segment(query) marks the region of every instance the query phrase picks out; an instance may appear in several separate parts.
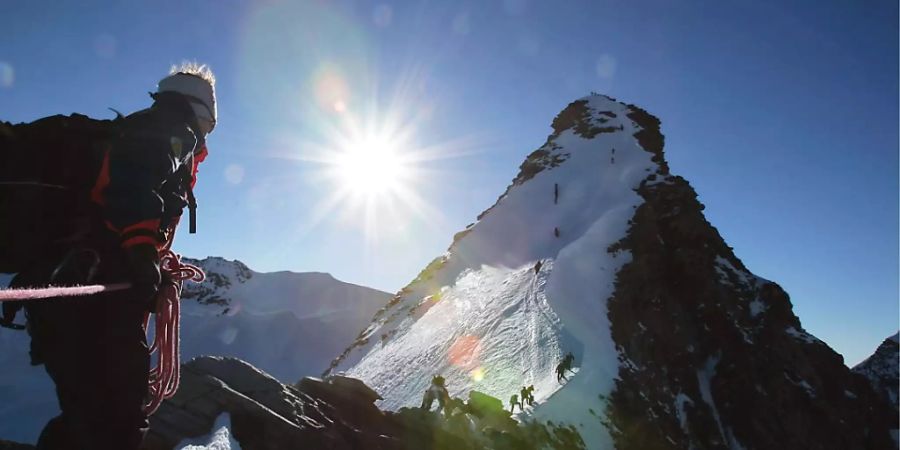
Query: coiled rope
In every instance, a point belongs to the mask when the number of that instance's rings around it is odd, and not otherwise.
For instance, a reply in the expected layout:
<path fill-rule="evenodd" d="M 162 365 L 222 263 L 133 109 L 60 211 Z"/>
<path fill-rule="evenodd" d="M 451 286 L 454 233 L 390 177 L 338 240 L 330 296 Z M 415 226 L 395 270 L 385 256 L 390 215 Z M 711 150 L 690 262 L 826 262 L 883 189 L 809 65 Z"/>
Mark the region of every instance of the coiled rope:
<path fill-rule="evenodd" d="M 184 280 L 202 282 L 206 276 L 201 269 L 196 266 L 181 262 L 179 255 L 167 248 L 160 257 L 160 268 L 164 280 L 157 295 L 156 302 L 156 316 L 154 320 L 153 342 L 150 346 L 150 356 L 156 353 L 157 363 L 149 372 L 148 401 L 144 406 L 144 411 L 148 416 L 153 414 L 164 400 L 172 397 L 176 393 L 180 379 L 180 349 L 179 345 L 180 319 L 180 297 Z M 146 333 L 149 329 L 150 312 L 144 318 L 144 329 Z"/>

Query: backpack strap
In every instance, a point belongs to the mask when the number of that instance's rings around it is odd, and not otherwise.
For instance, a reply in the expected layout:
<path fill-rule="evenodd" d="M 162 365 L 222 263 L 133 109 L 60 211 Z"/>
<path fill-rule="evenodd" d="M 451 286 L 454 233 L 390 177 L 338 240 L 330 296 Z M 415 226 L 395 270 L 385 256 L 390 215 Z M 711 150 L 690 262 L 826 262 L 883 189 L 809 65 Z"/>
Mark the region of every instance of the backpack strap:
<path fill-rule="evenodd" d="M 193 156 L 191 156 L 184 161 L 180 167 L 167 178 L 163 184 L 165 190 L 159 194 L 166 200 L 174 196 L 180 197 L 182 193 L 186 196 L 186 203 L 181 203 L 181 208 L 178 208 L 178 213 L 176 213 L 175 208 L 166 207 L 160 222 L 160 227 L 169 227 L 170 223 L 180 214 L 181 210 L 184 206 L 188 206 L 189 218 L 189 234 L 196 234 L 196 216 L 197 202 L 191 185 L 192 177 Z M 168 231 L 164 229 L 160 231 Z"/>

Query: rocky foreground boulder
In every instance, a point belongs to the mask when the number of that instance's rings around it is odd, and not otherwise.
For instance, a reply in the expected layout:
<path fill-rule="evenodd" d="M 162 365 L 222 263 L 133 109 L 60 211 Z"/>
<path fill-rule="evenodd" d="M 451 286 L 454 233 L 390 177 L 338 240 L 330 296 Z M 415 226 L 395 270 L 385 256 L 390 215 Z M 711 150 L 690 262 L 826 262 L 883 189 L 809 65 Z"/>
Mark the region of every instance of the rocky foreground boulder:
<path fill-rule="evenodd" d="M 473 391 L 467 401 L 452 399 L 452 411 L 430 412 L 415 408 L 405 408 L 395 412 L 382 411 L 373 403 L 381 397 L 358 380 L 337 375 L 323 379 L 305 378 L 293 386 L 284 384 L 237 358 L 199 357 L 183 365 L 181 385 L 176 396 L 165 402 L 151 419 L 151 429 L 144 443 L 144 450 L 173 450 L 182 440 L 209 435 L 217 418 L 224 413 L 230 414 L 232 434 L 244 450 L 268 450 L 298 448 L 319 449 L 454 449 L 584 449 L 580 436 L 571 428 L 531 422 L 521 424 L 512 418 L 499 400 Z"/>

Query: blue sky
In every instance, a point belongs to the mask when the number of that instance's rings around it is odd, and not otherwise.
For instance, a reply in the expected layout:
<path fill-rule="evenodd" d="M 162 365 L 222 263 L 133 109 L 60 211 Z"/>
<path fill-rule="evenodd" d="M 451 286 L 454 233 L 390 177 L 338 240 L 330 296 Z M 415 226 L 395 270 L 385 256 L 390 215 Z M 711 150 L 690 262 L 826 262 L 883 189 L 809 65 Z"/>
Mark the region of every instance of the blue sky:
<path fill-rule="evenodd" d="M 219 127 L 209 140 L 211 156 L 201 169 L 199 235 L 178 237 L 177 249 L 191 256 L 217 255 L 241 260 L 257 271 L 323 271 L 350 282 L 396 292 L 445 249 L 451 238 L 502 193 L 525 156 L 544 142 L 553 116 L 573 100 L 594 90 L 641 106 L 662 119 L 670 168 L 693 183 L 711 221 L 752 272 L 778 282 L 788 291 L 803 325 L 855 364 L 898 328 L 898 9 L 897 1 L 844 2 L 798 1 L 723 2 L 656 0 L 631 2 L 504 0 L 453 2 L 292 1 L 3 2 L 0 7 L 0 119 L 16 122 L 76 111 L 99 117 L 111 117 L 108 106 L 127 113 L 147 106 L 147 94 L 171 65 L 187 58 L 209 63 L 218 76 Z M 337 187 L 316 157 L 348 135 L 343 127 L 351 115 L 365 128 L 403 132 L 405 146 L 429 149 L 410 188 L 417 202 L 382 205 L 368 219 L 352 200 L 329 204 Z"/>

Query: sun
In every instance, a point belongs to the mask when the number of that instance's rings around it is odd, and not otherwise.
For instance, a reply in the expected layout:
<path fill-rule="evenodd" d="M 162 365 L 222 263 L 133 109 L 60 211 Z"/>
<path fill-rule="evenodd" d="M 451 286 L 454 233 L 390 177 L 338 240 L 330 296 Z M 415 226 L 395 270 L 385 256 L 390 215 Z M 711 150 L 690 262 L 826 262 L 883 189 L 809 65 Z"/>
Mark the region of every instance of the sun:
<path fill-rule="evenodd" d="M 309 159 L 319 164 L 318 173 L 326 179 L 327 194 L 312 211 L 314 222 L 326 217 L 334 217 L 340 224 L 363 227 L 367 242 L 375 242 L 387 232 L 398 233 L 409 223 L 417 218 L 431 219 L 439 216 L 439 212 L 425 201 L 421 194 L 421 185 L 425 172 L 422 161 L 432 159 L 427 151 L 416 145 L 411 127 L 398 125 L 392 122 L 383 123 L 368 117 L 363 120 L 353 119 L 348 111 L 341 114 L 348 120 L 328 135 L 328 139 L 319 146 L 316 155 Z"/>
<path fill-rule="evenodd" d="M 422 97 L 418 88 L 422 83 L 405 79 L 393 92 L 383 97 L 358 85 L 335 65 L 329 65 L 311 85 L 316 100 L 308 105 L 303 133 L 288 131 L 280 141 L 286 143 L 278 155 L 310 164 L 305 177 L 317 198 L 304 213 L 307 217 L 301 229 L 310 230 L 324 223 L 363 230 L 366 244 L 376 245 L 410 238 L 410 233 L 420 229 L 445 227 L 443 212 L 433 198 L 449 186 L 438 181 L 447 178 L 445 161 L 471 154 L 480 144 L 468 137 L 436 140 L 434 120 L 434 109 L 431 100 Z"/>
<path fill-rule="evenodd" d="M 372 197 L 387 195 L 394 193 L 403 188 L 405 183 L 411 175 L 411 167 L 404 157 L 404 149 L 400 148 L 400 143 L 381 136 L 369 136 L 346 143 L 336 156 L 334 163 L 334 169 L 337 176 L 339 187 L 354 195 Z"/>

